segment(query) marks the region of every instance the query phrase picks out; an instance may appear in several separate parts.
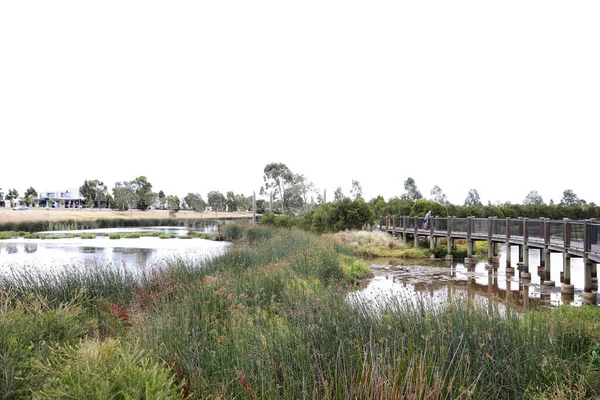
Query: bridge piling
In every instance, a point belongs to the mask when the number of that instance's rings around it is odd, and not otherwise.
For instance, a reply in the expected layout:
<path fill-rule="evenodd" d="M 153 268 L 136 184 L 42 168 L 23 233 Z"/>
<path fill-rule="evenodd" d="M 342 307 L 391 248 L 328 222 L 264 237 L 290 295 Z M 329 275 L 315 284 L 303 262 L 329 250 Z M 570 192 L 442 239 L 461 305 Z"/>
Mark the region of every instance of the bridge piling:
<path fill-rule="evenodd" d="M 544 253 L 545 263 L 544 278 L 543 285 L 546 286 L 555 286 L 555 281 L 551 280 L 551 259 L 550 257 L 551 253 L 549 250 L 545 250 Z"/>

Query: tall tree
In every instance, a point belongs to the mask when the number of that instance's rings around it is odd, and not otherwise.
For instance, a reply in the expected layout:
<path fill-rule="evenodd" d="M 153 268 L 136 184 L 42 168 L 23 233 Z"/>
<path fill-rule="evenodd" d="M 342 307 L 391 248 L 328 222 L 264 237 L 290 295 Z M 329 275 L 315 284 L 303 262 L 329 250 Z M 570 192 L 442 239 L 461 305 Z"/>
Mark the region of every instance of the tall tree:
<path fill-rule="evenodd" d="M 198 212 L 203 212 L 206 208 L 207 204 L 199 193 L 189 193 L 185 196 L 184 200 L 187 205 L 193 209 Z"/>
<path fill-rule="evenodd" d="M 10 201 L 10 206 L 13 207 L 14 205 L 14 200 L 17 200 L 19 195 L 18 191 L 17 190 L 13 188 L 14 189 L 9 189 L 7 194 L 6 195 L 6 199 Z"/>
<path fill-rule="evenodd" d="M 226 200 L 225 196 L 221 193 L 217 191 L 212 191 L 207 194 L 207 200 L 208 204 L 212 211 L 215 211 L 215 215 L 218 215 L 218 212 L 223 210 L 224 206 L 225 206 Z"/>
<path fill-rule="evenodd" d="M 253 206 L 252 204 L 253 198 L 251 197 L 246 197 L 242 194 L 237 194 L 239 195 L 235 195 L 236 206 L 238 211 L 247 211 L 251 210 Z"/>
<path fill-rule="evenodd" d="M 431 191 L 431 196 L 432 196 L 431 200 L 438 203 L 443 204 L 449 204 L 449 201 L 448 201 L 446 196 L 439 186 L 435 185 Z"/>
<path fill-rule="evenodd" d="M 180 199 L 176 196 L 174 195 L 170 195 L 166 197 L 167 202 L 167 206 L 169 210 L 174 212 L 179 211 L 180 207 Z"/>
<path fill-rule="evenodd" d="M 345 197 L 341 188 L 341 187 L 338 186 L 335 191 L 334 194 L 334 202 L 338 202 L 343 200 Z"/>
<path fill-rule="evenodd" d="M 577 195 L 575 194 L 573 190 L 569 189 L 568 189 L 564 191 L 563 192 L 563 197 L 561 200 L 560 205 L 572 206 L 573 205 L 585 204 L 586 202 L 583 200 L 579 199 Z"/>
<path fill-rule="evenodd" d="M 481 203 L 480 197 L 476 189 L 470 189 L 464 203 L 464 206 L 482 206 L 482 201 Z"/>
<path fill-rule="evenodd" d="M 409 200 L 415 201 L 422 198 L 422 194 L 421 193 L 418 189 L 415 180 L 411 177 L 409 177 L 404 183 L 404 187 L 406 191 L 406 194 Z"/>
<path fill-rule="evenodd" d="M 157 197 L 159 206 L 162 210 L 166 206 L 167 200 L 166 196 L 163 190 L 160 190 Z"/>
<path fill-rule="evenodd" d="M 132 187 L 136 192 L 138 196 L 137 208 L 141 210 L 147 210 L 153 202 L 152 184 L 149 182 L 145 176 L 140 176 L 131 181 Z"/>
<path fill-rule="evenodd" d="M 238 211 L 237 210 L 237 205 L 234 192 L 232 191 L 228 191 L 226 197 L 226 207 L 227 211 L 232 212 Z"/>
<path fill-rule="evenodd" d="M 544 203 L 542 196 L 535 190 L 531 190 L 523 201 L 523 205 L 543 205 Z"/>
<path fill-rule="evenodd" d="M 24 194 L 24 202 L 29 206 L 30 206 L 34 203 L 34 199 L 36 198 L 38 194 L 36 190 L 32 187 L 29 187 Z"/>
<path fill-rule="evenodd" d="M 130 210 L 130 216 L 133 208 L 135 208 L 139 201 L 139 195 L 137 194 L 135 184 L 132 182 L 123 181 L 125 182 L 116 182 L 115 186 L 112 190 L 114 199 L 114 205 L 116 209 L 120 208 L 123 212 L 127 209 Z"/>
<path fill-rule="evenodd" d="M 362 198 L 362 192 L 363 190 L 361 185 L 359 181 L 353 179 L 352 182 L 351 194 L 352 194 L 354 200 L 361 198 Z"/>
<path fill-rule="evenodd" d="M 283 214 L 285 212 L 284 205 L 284 199 L 285 191 L 293 184 L 294 176 L 290 169 L 284 163 L 270 163 L 265 166 L 263 179 L 265 183 L 264 187 L 261 187 L 260 194 L 262 195 L 266 194 L 269 189 L 273 189 L 274 196 L 279 197 Z"/>
<path fill-rule="evenodd" d="M 95 202 L 99 202 L 105 200 L 107 193 L 107 186 L 102 182 L 98 180 L 92 179 L 94 180 L 85 180 L 83 185 L 79 187 L 79 191 L 84 198 L 89 208 L 94 208 Z"/>

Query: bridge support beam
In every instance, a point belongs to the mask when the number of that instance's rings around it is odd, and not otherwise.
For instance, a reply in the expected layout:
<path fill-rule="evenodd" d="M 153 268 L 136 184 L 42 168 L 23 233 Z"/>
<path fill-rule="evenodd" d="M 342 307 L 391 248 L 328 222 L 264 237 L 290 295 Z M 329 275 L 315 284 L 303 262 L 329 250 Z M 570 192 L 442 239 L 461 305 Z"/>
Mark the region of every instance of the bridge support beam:
<path fill-rule="evenodd" d="M 595 298 L 597 297 L 595 292 L 592 292 L 592 274 L 593 262 L 586 256 L 584 256 L 584 291 L 582 294 L 584 304 L 596 304 L 597 299 Z"/>
<path fill-rule="evenodd" d="M 509 241 L 508 240 L 505 244 L 506 252 L 506 267 L 512 267 L 511 260 L 511 246 Z"/>
<path fill-rule="evenodd" d="M 454 239 L 449 236 L 447 238 L 447 250 L 446 261 L 452 261 L 453 259 L 452 250 L 454 246 Z"/>
<path fill-rule="evenodd" d="M 555 281 L 551 280 L 551 253 L 548 249 L 544 249 L 543 253 L 545 262 L 544 277 L 543 285 L 548 286 L 555 286 Z"/>
<path fill-rule="evenodd" d="M 522 245 L 518 245 L 519 253 L 519 261 L 517 262 L 523 263 L 524 261 L 524 246 Z"/>
<path fill-rule="evenodd" d="M 569 253 L 565 251 L 564 253 L 563 251 L 563 274 L 564 280 L 563 278 L 564 284 L 570 285 L 571 283 L 571 257 Z"/>
<path fill-rule="evenodd" d="M 527 246 L 525 245 L 519 246 L 522 254 L 522 260 L 521 265 L 523 270 L 521 271 L 520 278 L 526 280 L 530 280 L 531 278 L 531 274 L 529 270 L 529 250 Z"/>
<path fill-rule="evenodd" d="M 430 258 L 435 258 L 435 252 L 436 242 L 436 238 L 431 235 L 429 236 L 430 250 Z"/>

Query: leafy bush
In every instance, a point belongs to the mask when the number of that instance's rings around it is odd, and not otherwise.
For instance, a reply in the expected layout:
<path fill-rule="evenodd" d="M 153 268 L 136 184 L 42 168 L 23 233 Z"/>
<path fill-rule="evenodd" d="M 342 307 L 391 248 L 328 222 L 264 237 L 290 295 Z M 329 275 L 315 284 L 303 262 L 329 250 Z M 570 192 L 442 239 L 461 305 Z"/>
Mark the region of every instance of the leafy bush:
<path fill-rule="evenodd" d="M 246 238 L 250 244 L 256 244 L 267 240 L 273 237 L 275 232 L 274 230 L 269 228 L 263 227 L 252 227 L 247 229 L 245 233 Z"/>
<path fill-rule="evenodd" d="M 228 241 L 232 241 L 241 239 L 244 235 L 245 227 L 240 224 L 234 223 L 230 224 L 226 224 L 222 227 L 221 231 L 221 235 L 224 240 Z"/>
<path fill-rule="evenodd" d="M 340 266 L 346 280 L 351 283 L 356 283 L 360 280 L 368 276 L 371 272 L 370 268 L 367 265 L 364 260 L 359 259 L 349 256 L 344 255 L 340 255 Z"/>
<path fill-rule="evenodd" d="M 4 399 L 20 399 L 26 396 L 31 388 L 37 385 L 33 360 L 45 358 L 52 346 L 77 343 L 86 334 L 94 330 L 94 324 L 86 318 L 81 307 L 73 304 L 62 304 L 55 308 L 50 308 L 45 301 L 40 300 L 33 296 L 26 297 L 21 301 L 17 297 L 0 290 L 0 377 L 0 397 Z"/>
<path fill-rule="evenodd" d="M 41 364 L 40 368 L 46 379 L 42 387 L 34 392 L 34 397 L 48 399 L 63 399 L 67 398 L 78 399 L 88 398 L 113 399 L 183 399 L 182 385 L 175 385 L 175 376 L 167 369 L 161 367 L 150 359 L 143 351 L 134 349 L 125 349 L 119 340 L 109 339 L 103 342 L 93 340 L 84 342 L 78 347 L 67 345 L 55 351 L 50 358 L 48 364 Z"/>

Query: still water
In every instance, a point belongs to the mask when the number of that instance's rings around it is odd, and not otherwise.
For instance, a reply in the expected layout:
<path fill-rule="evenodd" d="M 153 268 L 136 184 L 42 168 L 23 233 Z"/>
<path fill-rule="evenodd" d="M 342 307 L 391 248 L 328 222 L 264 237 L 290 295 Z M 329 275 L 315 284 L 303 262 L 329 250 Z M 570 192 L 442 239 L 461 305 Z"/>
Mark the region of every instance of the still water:
<path fill-rule="evenodd" d="M 149 227 L 147 228 L 119 228 L 76 231 L 69 231 L 51 232 L 57 234 L 64 234 L 85 232 L 98 234 L 96 238 L 92 239 L 71 238 L 61 239 L 13 239 L 0 241 L 0 273 L 21 268 L 51 269 L 70 266 L 95 266 L 111 264 L 134 270 L 149 267 L 169 257 L 180 256 L 201 260 L 223 254 L 230 244 L 226 242 L 218 242 L 198 238 L 190 239 L 163 239 L 156 237 L 144 237 L 128 239 L 110 239 L 107 235 L 111 233 L 154 232 L 161 232 L 183 236 L 188 233 L 188 229 L 179 227 Z M 198 232 L 211 232 L 213 228 L 209 227 Z"/>
<path fill-rule="evenodd" d="M 551 254 L 551 279 L 556 282 L 556 287 L 549 287 L 541 285 L 540 275 L 537 269 L 540 263 L 540 251 L 531 250 L 529 262 L 532 276 L 531 281 L 520 281 L 516 265 L 518 258 L 518 246 L 511 246 L 511 258 L 515 273 L 507 275 L 505 271 L 506 259 L 506 247 L 501 248 L 499 269 L 490 274 L 486 268 L 487 260 L 480 261 L 474 266 L 467 268 L 463 262 L 428 261 L 420 260 L 415 261 L 394 259 L 366 259 L 373 273 L 373 277 L 359 293 L 367 298 L 386 296 L 396 296 L 407 299 L 421 299 L 438 303 L 444 303 L 451 299 L 463 297 L 484 303 L 492 299 L 510 302 L 520 309 L 526 309 L 539 306 L 557 306 L 562 304 L 581 305 L 584 282 L 584 267 L 582 258 L 571 258 L 571 282 L 575 287 L 575 293 L 570 295 L 561 295 L 560 280 L 560 273 L 563 269 L 562 253 Z"/>

